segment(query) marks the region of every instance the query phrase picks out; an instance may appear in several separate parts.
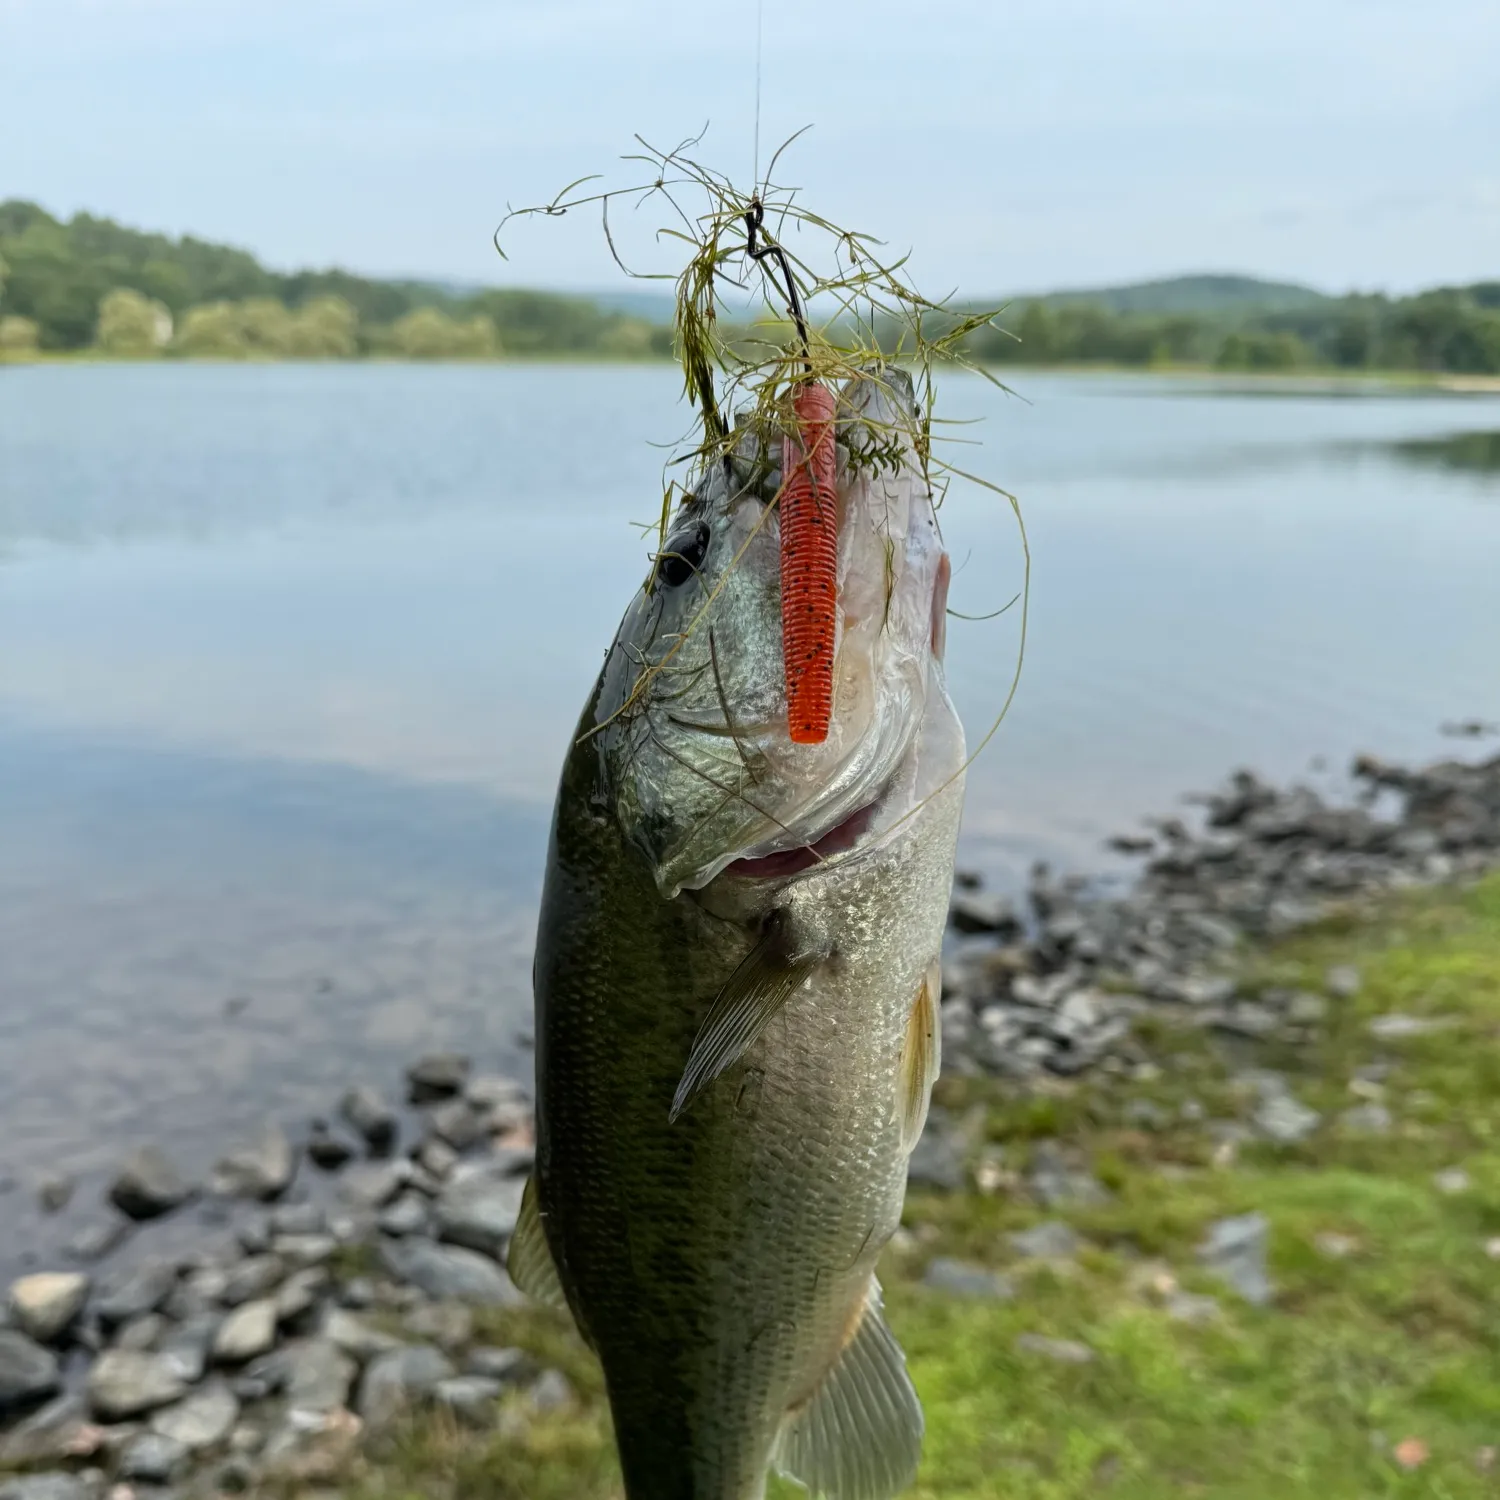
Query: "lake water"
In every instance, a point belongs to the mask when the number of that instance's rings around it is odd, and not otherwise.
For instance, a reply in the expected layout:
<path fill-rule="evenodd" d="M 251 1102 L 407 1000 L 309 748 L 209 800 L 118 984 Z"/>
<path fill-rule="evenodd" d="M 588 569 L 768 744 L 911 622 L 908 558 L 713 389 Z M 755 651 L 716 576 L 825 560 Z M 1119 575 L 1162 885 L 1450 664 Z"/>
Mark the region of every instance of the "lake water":
<path fill-rule="evenodd" d="M 644 563 L 646 544 L 628 522 L 655 516 L 667 444 L 687 425 L 669 368 L 161 366 L 0 368 L 0 1179 L 66 1168 L 92 1181 L 131 1142 L 165 1138 L 195 1167 L 270 1112 L 294 1122 L 327 1110 L 346 1081 L 368 1076 L 390 1087 L 401 1064 L 425 1047 L 475 1051 L 487 1067 L 524 1071 L 533 913 L 553 784 L 575 716 Z M 1017 493 L 1034 557 L 1027 664 L 1012 712 L 972 771 L 962 859 L 1005 886 L 1039 857 L 1085 872 L 1110 869 L 1101 841 L 1240 766 L 1325 778 L 1359 748 L 1402 757 L 1443 753 L 1442 720 L 1500 716 L 1500 483 L 1474 455 L 1500 420 L 1495 398 L 1429 395 L 1289 396 L 1150 378 L 1033 376 L 1009 399 L 972 377 L 945 384 L 945 413 L 968 421 L 952 459 Z M 942 512 L 956 567 L 953 607 L 980 615 L 1009 601 L 1023 579 L 1016 529 L 1003 501 L 956 483 Z M 991 622 L 950 624 L 950 674 L 973 741 L 998 712 L 1016 657 L 1020 609 Z"/>

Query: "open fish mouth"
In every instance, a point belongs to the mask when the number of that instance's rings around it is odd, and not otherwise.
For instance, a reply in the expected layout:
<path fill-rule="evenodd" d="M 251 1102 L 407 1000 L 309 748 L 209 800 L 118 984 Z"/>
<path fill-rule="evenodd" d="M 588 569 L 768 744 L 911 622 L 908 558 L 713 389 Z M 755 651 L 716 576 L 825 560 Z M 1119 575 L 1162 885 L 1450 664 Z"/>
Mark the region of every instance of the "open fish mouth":
<path fill-rule="evenodd" d="M 730 864 L 721 873 L 727 876 L 754 879 L 782 879 L 798 874 L 827 862 L 834 857 L 852 852 L 862 844 L 875 825 L 883 796 L 860 808 L 813 841 L 802 846 L 765 855 L 741 857 Z"/>

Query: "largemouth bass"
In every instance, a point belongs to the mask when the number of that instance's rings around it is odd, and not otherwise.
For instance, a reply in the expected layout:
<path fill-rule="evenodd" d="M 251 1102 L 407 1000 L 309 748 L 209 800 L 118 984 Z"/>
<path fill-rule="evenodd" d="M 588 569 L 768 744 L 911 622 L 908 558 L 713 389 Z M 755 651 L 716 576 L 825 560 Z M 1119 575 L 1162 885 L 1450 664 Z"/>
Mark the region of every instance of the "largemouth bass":
<path fill-rule="evenodd" d="M 579 725 L 556 803 L 536 952 L 538 1160 L 509 1260 L 518 1285 L 568 1309 L 602 1362 L 628 1500 L 758 1500 L 772 1466 L 832 1500 L 883 1500 L 912 1481 L 920 1454 L 923 1416 L 900 1349 L 881 1317 L 875 1262 L 900 1221 L 908 1154 L 920 1134 L 938 1064 L 939 963 L 961 806 L 964 741 L 941 668 L 949 566 L 917 448 L 912 385 L 899 369 L 878 368 L 838 392 L 839 487 L 838 629 L 832 726 L 824 744 L 792 743 L 787 724 L 775 497 L 780 478 L 764 437 L 745 424 L 733 455 L 706 474 L 680 509 L 654 573 L 627 611 Z"/>

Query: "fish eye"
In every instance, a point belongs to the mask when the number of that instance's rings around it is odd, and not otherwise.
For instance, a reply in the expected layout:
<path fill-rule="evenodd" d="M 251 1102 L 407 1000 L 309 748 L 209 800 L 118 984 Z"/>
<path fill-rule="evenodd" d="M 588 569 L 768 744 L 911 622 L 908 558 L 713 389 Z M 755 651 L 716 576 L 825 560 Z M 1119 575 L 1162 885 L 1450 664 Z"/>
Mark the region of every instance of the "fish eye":
<path fill-rule="evenodd" d="M 691 526 L 683 528 L 668 538 L 665 548 L 657 557 L 657 575 L 665 586 L 674 588 L 684 583 L 699 570 L 706 555 L 711 533 L 707 523 L 700 521 Z"/>

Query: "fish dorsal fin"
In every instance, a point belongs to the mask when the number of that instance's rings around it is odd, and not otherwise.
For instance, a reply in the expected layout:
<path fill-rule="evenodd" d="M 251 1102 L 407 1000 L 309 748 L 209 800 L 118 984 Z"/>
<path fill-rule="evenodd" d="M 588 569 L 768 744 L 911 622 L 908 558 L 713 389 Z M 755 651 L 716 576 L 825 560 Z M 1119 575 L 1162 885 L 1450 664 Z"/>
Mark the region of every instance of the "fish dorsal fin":
<path fill-rule="evenodd" d="M 530 1299 L 544 1306 L 566 1311 L 568 1306 L 558 1271 L 547 1241 L 541 1217 L 535 1174 L 526 1183 L 517 1225 L 508 1246 L 507 1267 L 513 1283 Z"/>
<path fill-rule="evenodd" d="M 791 996 L 799 989 L 826 955 L 822 952 L 796 952 L 787 919 L 780 913 L 772 913 L 760 939 L 735 970 L 714 1001 L 699 1030 L 673 1100 L 669 1117 L 674 1122 L 699 1092 L 744 1055 Z"/>
<path fill-rule="evenodd" d="M 941 982 L 941 962 L 935 959 L 920 984 L 909 1016 L 898 1068 L 896 1110 L 901 1129 L 901 1150 L 909 1155 L 918 1142 L 926 1123 L 932 1088 L 941 1070 L 941 1027 L 939 1005 Z"/>
<path fill-rule="evenodd" d="M 912 1483 L 919 1465 L 924 1427 L 922 1409 L 906 1368 L 903 1352 L 882 1317 L 879 1285 L 874 1279 L 856 1332 L 809 1401 L 787 1414 L 772 1457 L 778 1472 L 803 1484 L 815 1496 L 833 1500 L 887 1500 Z"/>

